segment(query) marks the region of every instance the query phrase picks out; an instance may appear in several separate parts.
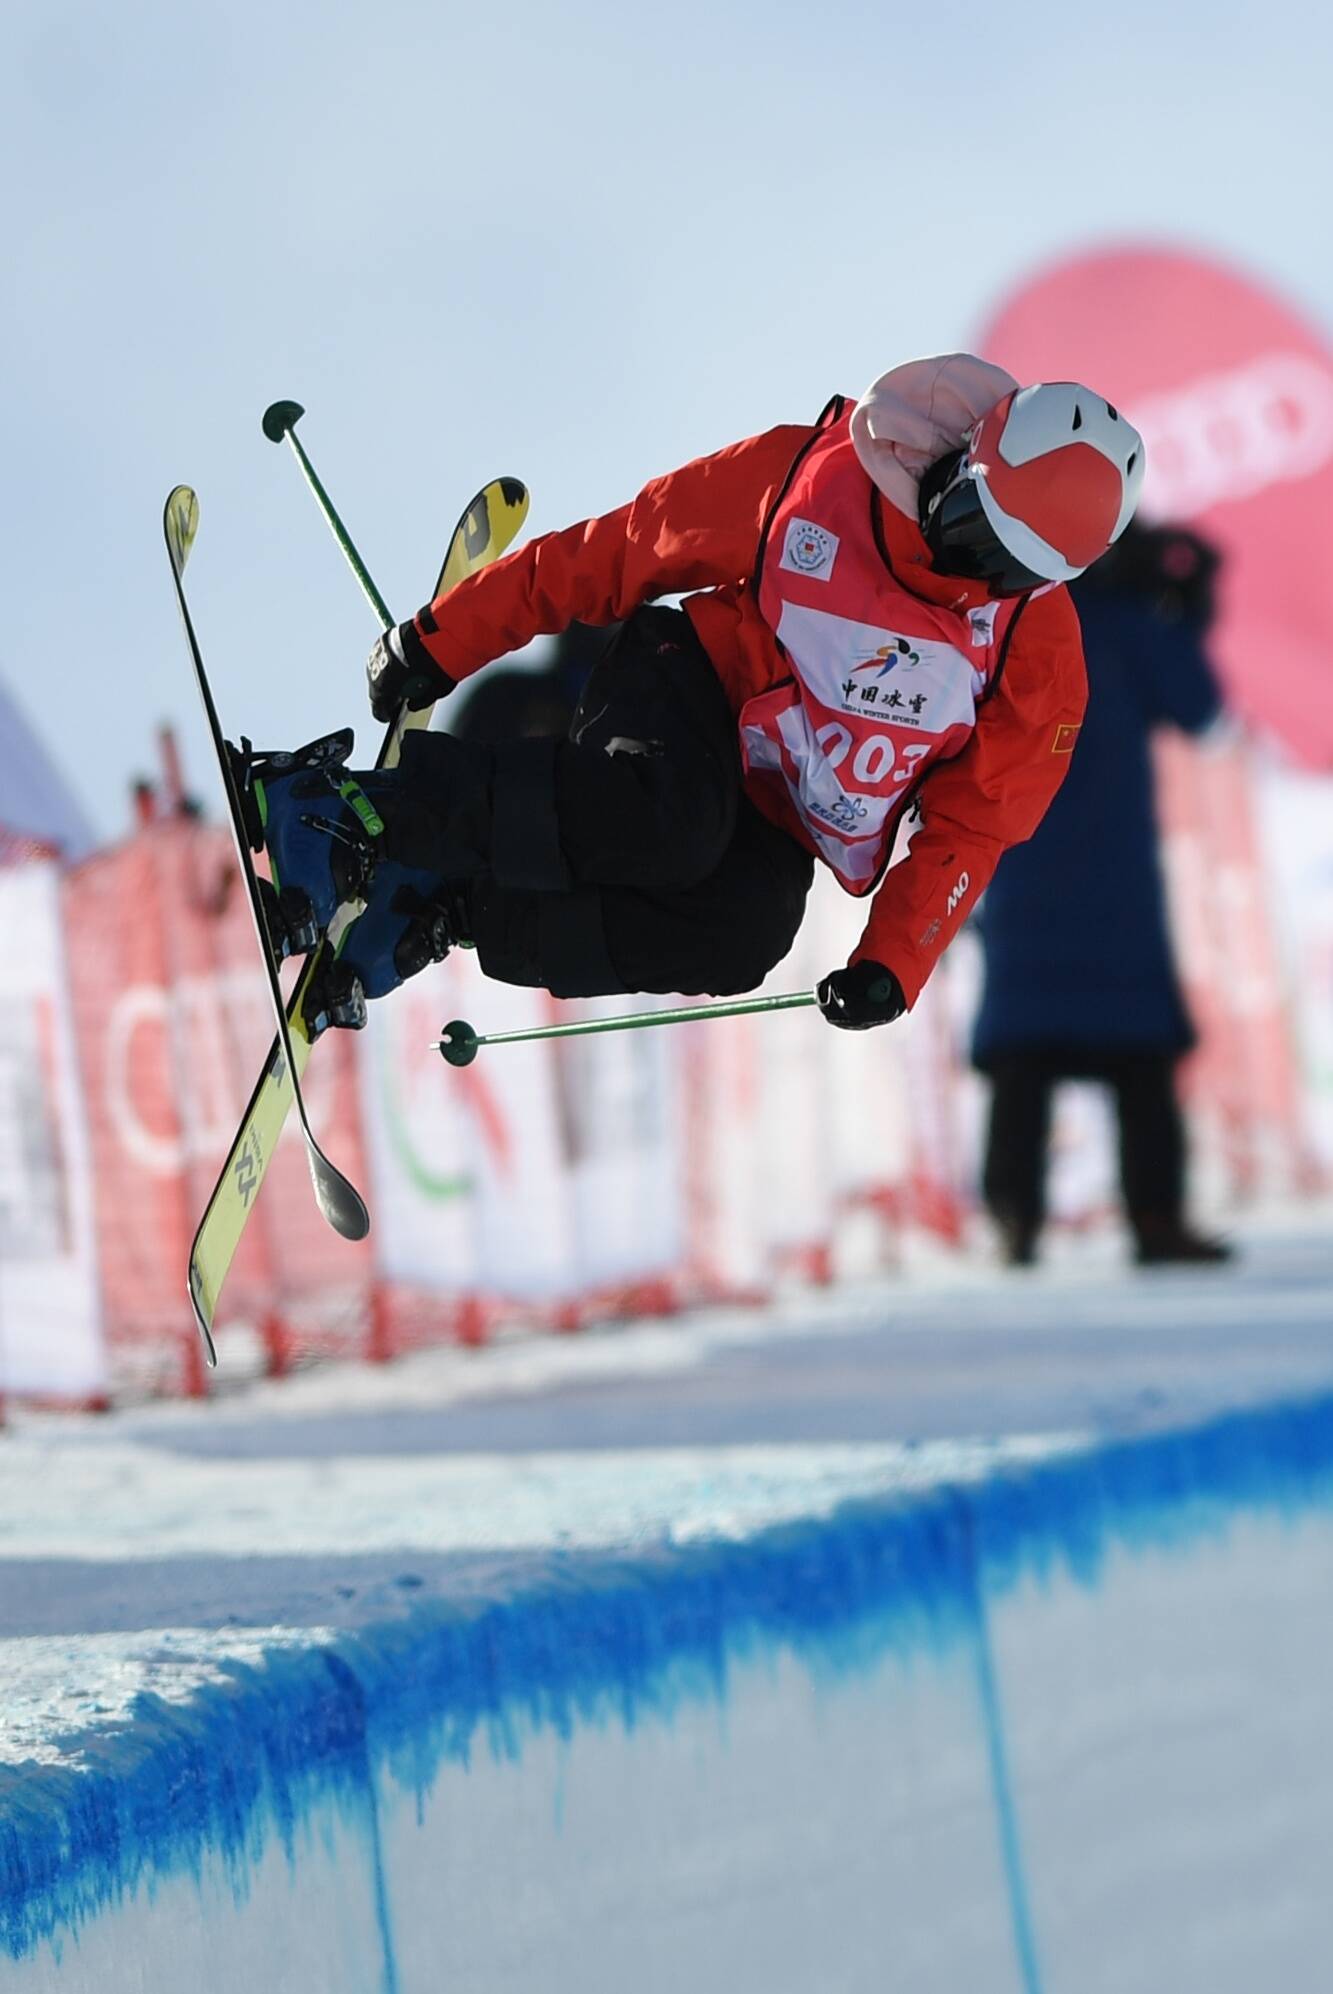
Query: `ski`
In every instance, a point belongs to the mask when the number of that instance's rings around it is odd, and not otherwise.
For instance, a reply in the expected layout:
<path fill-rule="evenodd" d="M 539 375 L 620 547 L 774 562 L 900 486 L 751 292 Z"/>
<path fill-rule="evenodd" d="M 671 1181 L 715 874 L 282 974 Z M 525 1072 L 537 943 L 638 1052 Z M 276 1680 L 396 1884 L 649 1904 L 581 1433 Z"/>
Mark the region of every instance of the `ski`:
<path fill-rule="evenodd" d="M 184 574 L 198 528 L 199 508 L 195 493 L 188 486 L 176 486 L 164 506 L 163 526 L 179 607 L 196 682 L 222 780 L 237 858 L 242 872 L 277 1029 L 275 1054 L 300 1122 L 313 1188 L 321 1211 L 335 1231 L 352 1240 L 363 1238 L 369 1230 L 369 1213 L 358 1191 L 322 1151 L 313 1132 L 295 1068 L 296 1057 L 275 961 L 270 945 L 260 883 L 249 848 L 240 798 L 185 593 Z M 201 1320 L 211 1365 L 216 1362 L 209 1325 Z"/>
<path fill-rule="evenodd" d="M 188 1282 L 191 1304 L 210 1367 L 217 1365 L 212 1330 L 220 1294 L 309 1059 L 313 1040 L 305 1016 L 305 1000 L 327 950 L 338 952 L 361 907 L 353 902 L 337 912 L 320 949 L 307 958 L 282 1018 L 283 1022 L 252 1093 L 215 1186 L 204 1211 L 191 1248 Z M 506 551 L 521 529 L 528 513 L 529 495 L 521 481 L 507 478 L 491 481 L 468 503 L 454 530 L 430 600 L 435 599 Z M 376 763 L 377 768 L 395 767 L 407 729 L 428 726 L 433 708 L 411 712 L 404 708 L 387 729 Z"/>

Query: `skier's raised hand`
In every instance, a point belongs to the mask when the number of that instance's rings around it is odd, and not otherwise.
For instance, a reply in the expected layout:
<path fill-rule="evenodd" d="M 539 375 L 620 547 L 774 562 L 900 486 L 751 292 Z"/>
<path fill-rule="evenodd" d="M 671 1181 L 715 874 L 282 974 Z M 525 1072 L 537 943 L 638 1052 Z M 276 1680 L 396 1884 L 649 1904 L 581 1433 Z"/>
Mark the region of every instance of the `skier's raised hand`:
<path fill-rule="evenodd" d="M 817 986 L 816 994 L 819 1007 L 826 1020 L 840 1029 L 864 1030 L 896 1020 L 906 1009 L 905 997 L 896 976 L 882 964 L 868 960 L 860 960 L 825 977 Z"/>
<path fill-rule="evenodd" d="M 374 716 L 381 722 L 391 722 L 404 705 L 411 711 L 427 707 L 453 689 L 453 683 L 430 658 L 413 623 L 408 622 L 384 632 L 376 642 L 367 659 L 366 670 L 369 697 Z"/>

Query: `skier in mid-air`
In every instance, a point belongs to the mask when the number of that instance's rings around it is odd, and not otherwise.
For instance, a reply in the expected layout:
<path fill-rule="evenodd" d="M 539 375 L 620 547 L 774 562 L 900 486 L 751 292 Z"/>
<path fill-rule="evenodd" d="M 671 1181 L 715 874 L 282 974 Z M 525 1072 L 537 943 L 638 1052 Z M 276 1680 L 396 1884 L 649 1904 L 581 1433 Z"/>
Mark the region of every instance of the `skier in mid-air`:
<path fill-rule="evenodd" d="M 244 771 L 254 827 L 284 885 L 308 896 L 321 924 L 349 891 L 369 898 L 342 960 L 374 997 L 466 941 L 490 977 L 570 997 L 643 991 L 725 995 L 754 989 L 793 944 L 818 857 L 870 911 L 857 949 L 817 987 L 829 1023 L 856 1030 L 891 1021 L 914 1003 L 934 964 L 975 905 L 1004 850 L 1033 832 L 1069 766 L 1087 695 L 1078 621 L 1065 586 L 1107 551 L 1133 514 L 1145 466 L 1140 436 L 1101 396 L 1070 382 L 1027 386 L 973 355 L 912 361 L 882 376 L 856 404 L 835 396 L 814 424 L 780 426 L 655 480 L 620 510 L 535 540 L 460 584 L 377 642 L 366 665 L 373 712 L 381 720 L 439 699 L 491 660 L 578 622 L 625 626 L 588 681 L 567 737 L 484 746 L 437 732 L 409 732 L 396 771 L 351 774 L 336 756 L 252 758 Z M 907 856 L 889 868 L 899 826 L 912 822 Z"/>

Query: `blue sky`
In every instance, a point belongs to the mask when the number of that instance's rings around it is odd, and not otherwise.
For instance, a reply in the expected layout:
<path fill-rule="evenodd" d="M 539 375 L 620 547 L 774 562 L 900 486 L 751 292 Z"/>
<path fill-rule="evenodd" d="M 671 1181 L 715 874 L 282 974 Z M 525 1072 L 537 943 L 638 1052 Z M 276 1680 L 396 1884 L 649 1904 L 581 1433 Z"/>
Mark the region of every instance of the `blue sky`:
<path fill-rule="evenodd" d="M 8 0 L 0 65 L 0 161 L 7 283 L 0 329 L 4 567 L 0 675 L 58 754 L 104 835 L 124 828 L 130 774 L 153 763 L 155 726 L 178 723 L 194 785 L 214 800 L 159 532 L 161 501 L 177 480 L 197 486 L 203 522 L 190 576 L 195 613 L 226 726 L 273 747 L 352 719 L 373 743 L 360 668 L 376 628 L 288 458 L 261 437 L 260 414 L 279 395 L 305 403 L 304 439 L 384 593 L 404 616 L 419 605 L 461 501 L 494 473 L 527 478 L 537 532 L 621 503 L 651 474 L 773 422 L 811 416 L 834 389 L 853 393 L 898 359 L 959 346 L 1014 282 L 1059 254 L 1123 238 L 1175 241 L 1249 268 L 1333 333 L 1333 269 L 1325 204 L 1333 173 L 1327 91 L 1333 29 L 1310 8 L 1123 4 L 1113 18 L 1032 1 L 990 12 L 850 4 L 500 5 L 279 1 L 205 9 Z"/>

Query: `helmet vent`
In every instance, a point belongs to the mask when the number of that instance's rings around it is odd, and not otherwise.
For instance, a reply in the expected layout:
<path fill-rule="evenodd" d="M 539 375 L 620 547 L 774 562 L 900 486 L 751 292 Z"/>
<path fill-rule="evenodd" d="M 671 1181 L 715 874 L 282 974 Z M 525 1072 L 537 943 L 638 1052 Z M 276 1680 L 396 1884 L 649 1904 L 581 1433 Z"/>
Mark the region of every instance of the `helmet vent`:
<path fill-rule="evenodd" d="M 1076 403 L 1075 407 L 1072 425 L 1072 429 L 1076 431 L 1082 427 L 1083 418 L 1081 409 Z"/>
<path fill-rule="evenodd" d="M 1113 421 L 1118 421 L 1119 417 L 1116 408 L 1108 402 L 1106 405 L 1109 418 Z"/>
<path fill-rule="evenodd" d="M 1127 461 L 1126 470 L 1127 475 L 1133 472 L 1137 459 L 1137 451 L 1131 453 Z"/>

